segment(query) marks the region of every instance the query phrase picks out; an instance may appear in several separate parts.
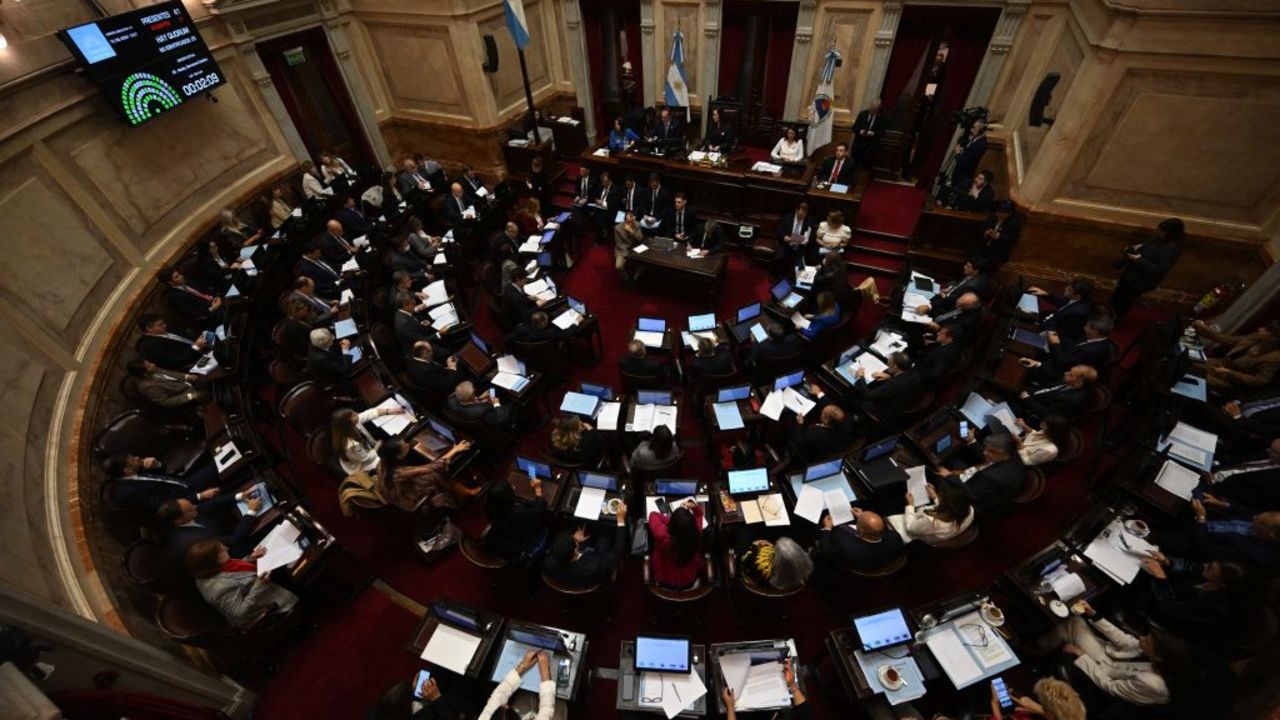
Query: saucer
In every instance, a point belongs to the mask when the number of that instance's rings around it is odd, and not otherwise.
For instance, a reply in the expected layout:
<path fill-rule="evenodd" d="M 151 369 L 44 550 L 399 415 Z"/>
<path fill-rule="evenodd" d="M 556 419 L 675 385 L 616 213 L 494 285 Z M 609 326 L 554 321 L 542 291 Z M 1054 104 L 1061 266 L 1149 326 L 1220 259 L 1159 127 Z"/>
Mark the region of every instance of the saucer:
<path fill-rule="evenodd" d="M 1135 537 L 1141 539 L 1146 537 L 1149 533 L 1150 529 L 1144 521 L 1137 519 L 1131 519 L 1124 522 L 1124 527 L 1126 531 Z"/>
<path fill-rule="evenodd" d="M 1071 612 L 1066 605 L 1060 600 L 1054 599 L 1049 602 L 1048 606 L 1050 611 L 1056 616 L 1060 618 L 1067 618 Z"/>
<path fill-rule="evenodd" d="M 992 627 L 999 627 L 1004 624 L 1005 618 L 1003 613 L 998 607 L 991 605 L 983 605 L 979 610 L 981 618 Z"/>
<path fill-rule="evenodd" d="M 892 691 L 900 689 L 904 684 L 900 670 L 898 679 L 895 683 L 887 680 L 888 671 L 895 666 L 886 664 L 879 667 L 877 671 L 877 678 L 886 689 Z"/>

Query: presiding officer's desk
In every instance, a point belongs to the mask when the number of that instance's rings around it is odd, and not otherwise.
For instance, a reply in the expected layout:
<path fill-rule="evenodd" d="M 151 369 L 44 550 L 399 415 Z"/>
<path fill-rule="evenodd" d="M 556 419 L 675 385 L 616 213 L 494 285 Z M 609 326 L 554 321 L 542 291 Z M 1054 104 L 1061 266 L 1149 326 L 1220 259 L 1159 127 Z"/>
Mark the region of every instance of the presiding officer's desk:
<path fill-rule="evenodd" d="M 664 714 L 661 704 L 642 703 L 641 692 L 642 679 L 635 667 L 635 640 L 624 640 L 621 644 L 615 702 L 615 708 L 620 711 L 641 713 Z M 693 644 L 691 648 L 693 657 L 693 670 L 708 688 L 708 693 L 676 716 L 686 718 L 707 716 L 706 704 L 712 687 L 708 684 L 706 645 Z"/>
<path fill-rule="evenodd" d="M 688 244 L 666 237 L 652 237 L 642 244 L 647 248 L 642 252 L 636 252 L 634 247 L 625 258 L 627 274 L 634 276 L 641 269 L 673 278 L 681 283 L 687 282 L 700 286 L 709 302 L 713 305 L 720 293 L 720 289 L 726 274 L 728 259 L 723 249 L 696 258 L 687 256 Z"/>

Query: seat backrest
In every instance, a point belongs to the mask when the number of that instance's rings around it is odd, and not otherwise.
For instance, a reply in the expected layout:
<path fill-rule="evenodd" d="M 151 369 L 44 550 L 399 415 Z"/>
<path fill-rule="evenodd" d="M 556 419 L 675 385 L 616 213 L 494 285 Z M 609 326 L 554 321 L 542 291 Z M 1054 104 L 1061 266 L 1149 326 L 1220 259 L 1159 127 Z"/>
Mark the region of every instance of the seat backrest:
<path fill-rule="evenodd" d="M 225 618 L 201 599 L 197 597 L 187 596 L 163 596 L 158 600 L 155 619 L 157 626 L 173 640 L 186 643 L 195 643 L 212 635 L 229 630 L 229 625 Z"/>
<path fill-rule="evenodd" d="M 650 376 L 636 375 L 628 372 L 620 368 L 619 371 L 623 386 L 625 391 L 630 393 L 638 389 L 667 389 L 670 385 L 666 378 L 659 376 Z"/>
<path fill-rule="evenodd" d="M 306 453 L 311 462 L 322 467 L 329 468 L 336 462 L 336 452 L 333 448 L 331 430 L 327 426 L 316 429 L 306 437 Z"/>
<path fill-rule="evenodd" d="M 770 381 L 777 377 L 800 369 L 808 349 L 803 349 L 791 355 L 774 358 L 762 358 L 758 360 L 756 367 L 756 378 L 758 382 Z"/>
<path fill-rule="evenodd" d="M 115 417 L 99 432 L 94 441 L 94 453 L 99 459 L 118 453 L 128 453 L 146 456 L 166 449 L 177 441 L 178 434 L 148 417 L 139 410 L 129 410 Z"/>
<path fill-rule="evenodd" d="M 559 376 L 565 374 L 565 364 L 556 344 L 549 341 L 543 341 L 531 342 L 515 340 L 511 340 L 506 343 L 506 349 L 508 353 L 516 355 L 534 368 L 547 374 Z"/>
<path fill-rule="evenodd" d="M 283 396 L 279 405 L 279 415 L 301 434 L 306 435 L 317 429 L 328 425 L 335 403 L 329 393 L 314 383 L 309 381 L 300 383 Z"/>

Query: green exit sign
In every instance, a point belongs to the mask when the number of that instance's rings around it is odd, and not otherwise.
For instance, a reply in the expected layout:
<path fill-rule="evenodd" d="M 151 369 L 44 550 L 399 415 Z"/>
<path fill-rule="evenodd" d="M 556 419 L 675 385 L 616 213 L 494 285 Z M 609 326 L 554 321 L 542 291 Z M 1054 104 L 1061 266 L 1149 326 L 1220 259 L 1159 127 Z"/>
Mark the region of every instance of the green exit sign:
<path fill-rule="evenodd" d="M 283 54 L 289 66 L 294 66 L 302 64 L 306 61 L 303 47 L 297 47 L 291 49 L 285 50 Z"/>

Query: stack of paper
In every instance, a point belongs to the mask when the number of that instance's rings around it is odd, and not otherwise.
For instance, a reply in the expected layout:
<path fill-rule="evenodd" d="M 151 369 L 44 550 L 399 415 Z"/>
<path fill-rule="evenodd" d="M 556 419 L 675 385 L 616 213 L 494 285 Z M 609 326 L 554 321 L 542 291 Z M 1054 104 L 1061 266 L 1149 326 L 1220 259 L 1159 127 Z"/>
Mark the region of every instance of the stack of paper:
<path fill-rule="evenodd" d="M 783 166 L 762 161 L 758 161 L 752 165 L 752 171 L 775 175 L 781 175 Z"/>
<path fill-rule="evenodd" d="M 523 253 L 535 253 L 539 252 L 541 245 L 541 235 L 532 235 L 523 243 L 518 247 L 518 252 Z"/>
<path fill-rule="evenodd" d="M 606 402 L 601 406 L 597 420 L 597 427 L 603 431 L 613 431 L 617 430 L 622 403 L 618 402 Z"/>
<path fill-rule="evenodd" d="M 649 249 L 647 245 L 643 244 L 640 244 L 633 246 L 632 251 L 635 254 L 642 254 Z"/>
<path fill-rule="evenodd" d="M 213 454 L 217 471 L 220 473 L 224 472 L 238 461 L 242 456 L 241 452 L 232 440 L 223 445 L 216 447 Z"/>
<path fill-rule="evenodd" d="M 779 420 L 782 412 L 785 406 L 785 397 L 783 393 L 775 390 L 770 392 L 761 405 L 759 412 L 764 416 L 775 421 Z"/>
<path fill-rule="evenodd" d="M 1124 532 L 1121 520 L 1117 519 L 1103 529 L 1084 551 L 1084 555 L 1092 561 L 1094 565 L 1104 572 L 1119 584 L 1126 585 L 1133 581 L 1140 569 L 1144 558 L 1128 551 L 1120 537 Z"/>
<path fill-rule="evenodd" d="M 906 349 L 908 344 L 900 334 L 879 330 L 875 340 L 871 345 L 869 349 L 881 357 L 886 359 L 890 354 Z"/>
<path fill-rule="evenodd" d="M 423 290 L 419 292 L 419 296 L 427 307 L 431 307 L 449 302 L 449 295 L 444 280 L 437 280 L 427 285 Z"/>
<path fill-rule="evenodd" d="M 805 416 L 816 406 L 816 402 L 798 392 L 791 387 L 787 387 L 782 390 L 783 400 L 784 406 L 800 416 Z"/>
<path fill-rule="evenodd" d="M 816 277 L 818 266 L 806 266 L 797 271 L 796 280 L 797 285 L 806 286 L 812 285 Z"/>
<path fill-rule="evenodd" d="M 399 394 L 385 400 L 377 406 L 378 409 L 401 410 L 401 412 L 374 417 L 371 422 L 389 435 L 396 436 L 412 425 L 417 420 L 413 413 L 411 404 Z"/>
<path fill-rule="evenodd" d="M 256 561 L 256 570 L 259 574 L 268 573 L 278 568 L 292 564 L 302 556 L 303 551 L 298 542 L 302 532 L 289 520 L 284 520 L 273 528 L 258 545 L 266 550 L 265 554 Z"/>
<path fill-rule="evenodd" d="M 810 522 L 818 525 L 827 500 L 822 491 L 809 483 L 802 486 L 793 510 L 794 514 Z"/>
<path fill-rule="evenodd" d="M 920 305 L 929 305 L 930 303 L 928 298 L 921 294 L 912 291 L 904 293 L 902 301 L 904 311 L 908 309 L 915 311 Z"/>
<path fill-rule="evenodd" d="M 499 372 L 493 377 L 491 381 L 493 385 L 506 389 L 512 392 L 519 392 L 527 385 L 529 381 L 526 377 L 509 373 Z"/>
<path fill-rule="evenodd" d="M 692 163 L 697 163 L 707 158 L 707 153 L 700 151 L 693 151 L 688 154 L 688 160 Z"/>
<path fill-rule="evenodd" d="M 775 661 L 748 666 L 742 681 L 741 693 L 736 693 L 736 709 L 743 710 L 783 707 L 790 707 L 792 700 L 783 676 L 784 665 L 780 662 Z M 728 656 L 721 658 L 722 667 Z"/>
<path fill-rule="evenodd" d="M 633 337 L 647 346 L 656 348 L 662 346 L 664 338 L 664 332 L 648 331 L 636 330 Z"/>
<path fill-rule="evenodd" d="M 1175 461 L 1170 459 L 1165 461 L 1155 480 L 1156 485 L 1185 500 L 1190 500 L 1193 492 L 1200 482 L 1200 475 Z"/>
<path fill-rule="evenodd" d="M 841 489 L 827 490 L 824 494 L 824 502 L 834 524 L 839 525 L 854 523 L 854 518 L 849 500 Z"/>
<path fill-rule="evenodd" d="M 657 406 L 653 404 L 639 404 L 635 406 L 631 422 L 627 424 L 627 431 L 632 432 L 646 432 L 651 431 L 654 425 L 654 418 Z"/>
<path fill-rule="evenodd" d="M 421 655 L 423 660 L 461 675 L 464 675 L 482 641 L 480 637 L 441 622 L 437 625 Z"/>
<path fill-rule="evenodd" d="M 925 466 L 916 466 L 918 467 L 907 468 L 907 490 L 912 495 L 913 507 L 918 508 L 932 503 L 928 495 L 928 486 Z"/>
<path fill-rule="evenodd" d="M 1081 577 L 1064 566 L 1044 578 L 1046 579 L 1059 599 L 1065 603 L 1069 603 L 1086 591 L 1086 587 Z"/>
<path fill-rule="evenodd" d="M 355 272 L 359 272 L 360 268 L 355 258 L 354 257 L 344 262 L 340 267 L 340 273 Z"/>
<path fill-rule="evenodd" d="M 524 286 L 524 291 L 528 296 L 538 300 L 549 301 L 555 299 L 556 295 L 556 290 L 554 285 L 548 278 L 543 278 L 536 281 L 528 283 Z"/>
<path fill-rule="evenodd" d="M 1212 467 L 1212 462 L 1219 436 L 1179 421 L 1174 428 L 1159 444 L 1160 451 L 1167 448 L 1170 455 L 1184 459 L 1190 464 L 1208 472 Z"/>
<path fill-rule="evenodd" d="M 574 512 L 575 517 L 593 521 L 598 520 L 606 497 L 606 491 L 599 488 L 583 486 L 581 490 Z"/>
<path fill-rule="evenodd" d="M 460 320 L 455 307 L 452 303 L 447 303 L 431 309 L 428 313 L 432 321 L 434 327 L 438 333 L 443 333 L 449 328 L 459 324 Z"/>
<path fill-rule="evenodd" d="M 556 327 L 565 330 L 582 323 L 582 315 L 575 310 L 571 308 L 558 315 L 552 320 L 552 324 Z"/>

